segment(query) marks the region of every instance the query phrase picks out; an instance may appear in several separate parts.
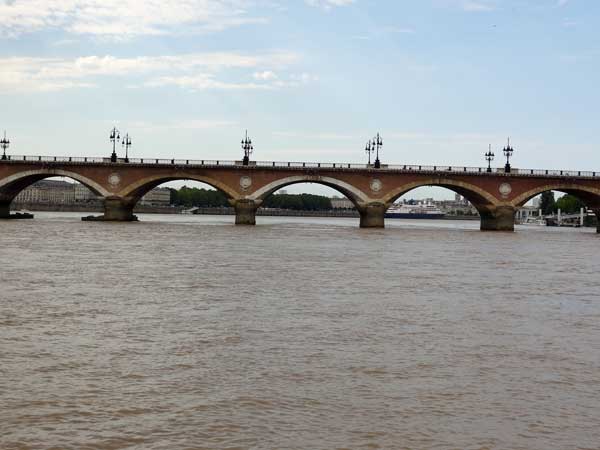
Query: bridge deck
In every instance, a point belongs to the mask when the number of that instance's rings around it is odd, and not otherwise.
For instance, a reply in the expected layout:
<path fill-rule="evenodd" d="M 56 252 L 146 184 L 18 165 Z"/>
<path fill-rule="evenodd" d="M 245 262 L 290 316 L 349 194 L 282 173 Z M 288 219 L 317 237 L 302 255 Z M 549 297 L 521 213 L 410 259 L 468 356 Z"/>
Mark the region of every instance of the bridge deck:
<path fill-rule="evenodd" d="M 242 161 L 224 160 L 202 160 L 151 158 L 129 158 L 128 162 L 121 158 L 115 163 L 105 157 L 77 157 L 55 156 L 22 156 L 11 155 L 5 160 L 0 160 L 0 163 L 31 163 L 40 162 L 50 164 L 54 163 L 78 165 L 116 165 L 145 166 L 177 166 L 211 168 L 233 167 L 237 168 L 256 169 L 264 168 L 275 169 L 322 169 L 346 171 L 363 171 L 367 170 L 388 172 L 415 173 L 455 173 L 479 175 L 490 175 L 486 167 L 453 166 L 443 165 L 416 165 L 382 164 L 380 168 L 375 169 L 374 164 L 298 162 L 264 161 L 253 161 L 247 166 L 243 166 Z M 506 173 L 503 167 L 499 168 L 492 168 L 492 174 L 496 175 L 519 176 L 526 176 L 578 178 L 600 178 L 600 171 L 532 169 L 511 168 L 511 173 Z"/>

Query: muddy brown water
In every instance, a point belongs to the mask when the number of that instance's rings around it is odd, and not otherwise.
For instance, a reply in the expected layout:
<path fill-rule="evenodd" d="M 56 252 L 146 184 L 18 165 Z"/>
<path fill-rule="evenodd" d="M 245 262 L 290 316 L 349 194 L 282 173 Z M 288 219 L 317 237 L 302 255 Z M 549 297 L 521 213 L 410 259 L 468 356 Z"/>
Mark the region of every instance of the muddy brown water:
<path fill-rule="evenodd" d="M 600 238 L 594 230 L 518 227 L 517 233 L 481 233 L 473 222 L 389 221 L 386 230 L 360 230 L 355 219 L 259 218 L 257 227 L 235 227 L 227 216 L 143 216 L 139 224 L 80 223 L 80 214 L 39 213 L 34 221 L 0 221 L 0 449 L 12 449 L 504 449 L 600 449 Z"/>

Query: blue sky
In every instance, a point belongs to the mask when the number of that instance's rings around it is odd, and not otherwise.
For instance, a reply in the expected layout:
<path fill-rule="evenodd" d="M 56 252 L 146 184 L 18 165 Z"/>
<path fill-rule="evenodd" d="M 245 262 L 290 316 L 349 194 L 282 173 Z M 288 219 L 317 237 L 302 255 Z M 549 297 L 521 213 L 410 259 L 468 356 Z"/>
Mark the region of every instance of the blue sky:
<path fill-rule="evenodd" d="M 600 170 L 600 90 L 597 83 L 600 70 L 600 2 L 593 0 L 287 0 L 0 0 L 0 128 L 8 131 L 14 154 L 77 155 L 96 156 L 110 154 L 109 131 L 113 125 L 133 136 L 133 157 L 155 157 L 240 159 L 240 141 L 247 127 L 255 145 L 255 160 L 365 162 L 364 145 L 378 131 L 384 136 L 383 163 L 484 165 L 483 154 L 490 143 L 498 156 L 509 134 L 515 147 L 514 166 L 532 168 L 564 168 Z"/>

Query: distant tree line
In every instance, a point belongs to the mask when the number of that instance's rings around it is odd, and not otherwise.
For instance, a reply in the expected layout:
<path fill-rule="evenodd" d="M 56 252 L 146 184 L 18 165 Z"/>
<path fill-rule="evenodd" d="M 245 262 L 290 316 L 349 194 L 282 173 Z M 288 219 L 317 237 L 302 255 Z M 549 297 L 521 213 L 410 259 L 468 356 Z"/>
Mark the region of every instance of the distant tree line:
<path fill-rule="evenodd" d="M 182 188 L 178 189 L 169 188 L 171 204 L 176 206 L 195 207 L 217 207 L 230 206 L 225 195 L 220 191 L 201 188 L 191 188 L 184 185 Z"/>
<path fill-rule="evenodd" d="M 586 208 L 585 204 L 575 196 L 568 194 L 563 196 L 557 200 L 555 200 L 554 194 L 551 190 L 546 192 L 542 193 L 541 197 L 540 208 L 545 216 L 555 213 L 560 209 L 562 213 L 569 214 L 578 213 L 581 208 Z"/>
<path fill-rule="evenodd" d="M 304 194 L 277 194 L 269 196 L 262 205 L 265 207 L 272 208 L 298 210 L 313 211 L 333 210 L 330 198 L 324 196 L 302 193 Z"/>
<path fill-rule="evenodd" d="M 179 189 L 169 188 L 171 204 L 176 206 L 193 207 L 223 207 L 230 206 L 226 196 L 220 191 L 201 188 L 192 188 L 184 186 Z M 271 208 L 312 211 L 320 211 L 333 209 L 329 197 L 310 194 L 276 194 L 268 197 L 261 206 Z"/>

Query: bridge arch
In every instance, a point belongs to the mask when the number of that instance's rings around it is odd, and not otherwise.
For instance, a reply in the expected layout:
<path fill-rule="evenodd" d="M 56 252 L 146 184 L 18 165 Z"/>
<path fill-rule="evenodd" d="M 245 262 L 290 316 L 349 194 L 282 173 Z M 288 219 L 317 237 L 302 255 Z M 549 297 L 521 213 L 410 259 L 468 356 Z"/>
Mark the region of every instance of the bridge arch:
<path fill-rule="evenodd" d="M 548 191 L 557 191 L 572 195 L 578 198 L 591 210 L 595 213 L 597 220 L 597 232 L 600 233 L 600 188 L 596 188 L 588 186 L 574 184 L 574 183 L 557 182 L 540 186 L 525 192 L 513 199 L 512 203 L 515 208 L 522 206 L 535 196 Z"/>
<path fill-rule="evenodd" d="M 444 187 L 461 195 L 467 199 L 479 211 L 483 210 L 487 211 L 500 203 L 498 199 L 488 192 L 477 186 L 461 181 L 444 178 L 429 178 L 431 179 L 422 180 L 406 184 L 392 190 L 385 195 L 383 199 L 386 205 L 389 206 L 397 200 L 398 198 L 416 188 L 429 186 Z"/>
<path fill-rule="evenodd" d="M 246 198 L 259 204 L 275 192 L 289 185 L 304 183 L 311 183 L 320 184 L 331 188 L 339 192 L 348 198 L 357 208 L 362 205 L 368 203 L 369 199 L 367 195 L 359 189 L 346 182 L 332 177 L 328 177 L 307 175 L 300 175 L 296 176 L 286 177 L 272 182 L 255 191 Z"/>
<path fill-rule="evenodd" d="M 134 204 L 138 201 L 148 192 L 158 186 L 169 181 L 188 180 L 204 183 L 224 193 L 228 199 L 233 199 L 239 197 L 239 194 L 226 184 L 216 179 L 205 176 L 186 173 L 182 173 L 175 176 L 155 175 L 144 178 L 132 183 L 125 187 L 117 194 L 119 197 L 126 198 Z"/>
<path fill-rule="evenodd" d="M 507 231 L 514 231 L 514 222 L 515 208 L 505 202 L 503 202 L 488 191 L 468 182 L 441 177 L 432 177 L 425 179 L 402 185 L 388 192 L 384 198 L 386 210 L 397 199 L 408 192 L 419 187 L 430 186 L 443 187 L 459 194 L 468 200 L 478 212 L 480 217 L 480 230 Z"/>
<path fill-rule="evenodd" d="M 17 173 L 4 178 L 0 180 L 0 195 L 10 201 L 24 189 L 38 181 L 52 177 L 68 177 L 84 185 L 97 195 L 105 197 L 111 194 L 101 185 L 92 179 L 75 172 L 59 169 L 42 169 L 40 170 L 31 170 Z"/>
<path fill-rule="evenodd" d="M 600 209 L 600 188 L 595 188 L 586 186 L 578 185 L 571 183 L 558 182 L 540 186 L 525 192 L 518 196 L 511 202 L 514 207 L 520 207 L 536 196 L 548 191 L 558 191 L 573 195 L 579 198 L 591 208 L 596 209 Z"/>

